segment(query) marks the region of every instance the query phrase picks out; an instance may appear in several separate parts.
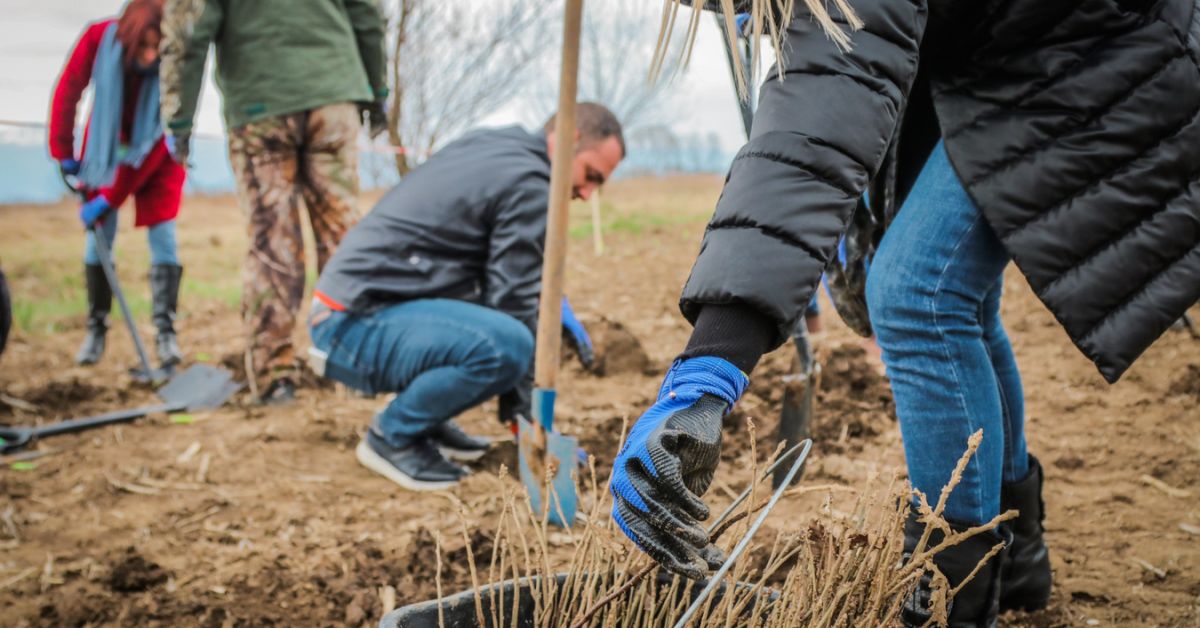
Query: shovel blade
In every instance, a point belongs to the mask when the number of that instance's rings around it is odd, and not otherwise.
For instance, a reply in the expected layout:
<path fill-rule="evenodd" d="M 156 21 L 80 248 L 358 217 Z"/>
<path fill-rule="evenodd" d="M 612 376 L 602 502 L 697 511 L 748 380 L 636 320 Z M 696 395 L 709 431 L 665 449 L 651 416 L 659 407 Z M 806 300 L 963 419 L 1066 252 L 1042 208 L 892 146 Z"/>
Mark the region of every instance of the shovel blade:
<path fill-rule="evenodd" d="M 233 381 L 233 376 L 229 371 L 204 364 L 196 364 L 171 378 L 169 382 L 158 390 L 158 395 L 167 403 L 191 410 L 206 410 L 218 408 L 242 387 L 241 383 Z"/>
<path fill-rule="evenodd" d="M 577 509 L 578 499 L 573 472 L 578 463 L 578 440 L 552 430 L 554 390 L 535 389 L 533 396 L 534 422 L 529 421 L 518 415 L 518 426 L 519 472 L 522 482 L 531 498 L 531 505 L 535 513 L 539 514 L 548 511 L 548 522 L 560 527 L 569 527 L 573 525 Z"/>

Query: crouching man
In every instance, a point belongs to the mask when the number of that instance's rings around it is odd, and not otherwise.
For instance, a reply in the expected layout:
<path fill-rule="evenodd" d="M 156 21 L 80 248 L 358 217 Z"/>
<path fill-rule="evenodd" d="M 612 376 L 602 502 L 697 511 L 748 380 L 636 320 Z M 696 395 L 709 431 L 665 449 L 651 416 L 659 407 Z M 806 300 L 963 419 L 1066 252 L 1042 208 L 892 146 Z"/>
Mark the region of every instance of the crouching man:
<path fill-rule="evenodd" d="M 450 144 L 404 178 L 348 233 L 318 280 L 309 322 L 315 366 L 326 376 L 368 393 L 397 393 L 377 415 L 355 453 L 361 464 L 410 490 L 438 490 L 454 486 L 468 471 L 446 458 L 469 459 L 482 455 L 488 442 L 463 433 L 450 419 L 497 394 L 503 421 L 528 412 L 532 360 L 545 236 L 554 122 L 552 117 L 541 132 L 530 133 L 518 127 L 476 131 Z M 621 128 L 613 113 L 599 104 L 579 103 L 572 171 L 573 197 L 586 200 L 611 174 L 626 153 Z M 588 353 L 586 339 L 577 325 L 571 329 L 582 357 Z"/>

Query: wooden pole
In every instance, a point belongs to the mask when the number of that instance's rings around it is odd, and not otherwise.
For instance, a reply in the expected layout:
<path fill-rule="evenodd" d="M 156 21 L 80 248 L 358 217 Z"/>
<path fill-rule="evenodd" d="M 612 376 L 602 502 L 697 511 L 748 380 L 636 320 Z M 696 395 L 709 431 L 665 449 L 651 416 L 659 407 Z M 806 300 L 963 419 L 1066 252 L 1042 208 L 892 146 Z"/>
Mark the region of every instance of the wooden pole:
<path fill-rule="evenodd" d="M 600 190 L 598 187 L 593 193 L 591 200 L 591 214 L 593 238 L 593 244 L 594 254 L 598 256 L 603 254 L 604 250 L 604 246 L 602 228 Z"/>
<path fill-rule="evenodd" d="M 571 194 L 571 168 L 574 155 L 577 82 L 579 51 L 583 0 L 567 0 L 564 21 L 559 103 L 556 117 L 547 226 L 536 342 L 535 367 L 535 387 L 543 389 L 554 389 L 556 383 L 561 351 L 561 302 L 563 291 L 567 237 L 567 212 Z"/>

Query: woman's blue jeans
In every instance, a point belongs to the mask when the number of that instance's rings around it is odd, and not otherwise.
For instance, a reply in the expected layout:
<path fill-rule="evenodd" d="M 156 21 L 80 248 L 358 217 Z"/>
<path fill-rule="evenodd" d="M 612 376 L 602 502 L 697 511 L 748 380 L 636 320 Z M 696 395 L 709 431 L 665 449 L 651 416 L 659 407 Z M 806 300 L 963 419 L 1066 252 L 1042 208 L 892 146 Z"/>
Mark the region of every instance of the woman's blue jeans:
<path fill-rule="evenodd" d="M 179 265 L 177 252 L 175 220 L 167 220 L 147 228 L 147 235 L 151 256 L 151 265 Z M 118 220 L 115 213 L 110 212 L 101 224 L 100 231 L 104 235 L 108 250 L 112 252 L 117 230 Z M 99 265 L 100 261 L 94 238 L 94 231 L 88 230 L 86 236 L 84 262 L 88 265 Z"/>
<path fill-rule="evenodd" d="M 531 366 L 534 340 L 527 326 L 503 312 L 463 301 L 443 299 L 424 299 L 395 304 L 367 316 L 334 311 L 315 301 L 310 319 L 310 334 L 314 347 L 325 354 L 325 376 L 367 393 L 396 393 L 394 399 L 376 416 L 375 426 L 388 444 L 401 449 L 438 424 L 519 384 Z"/>
<path fill-rule="evenodd" d="M 870 270 L 867 288 L 868 307 L 892 387 L 912 485 L 934 504 L 974 432 L 983 430 L 983 441 L 949 499 L 945 513 L 946 518 L 969 525 L 983 523 L 1000 513 L 1001 483 L 1022 479 L 1028 471 L 1022 385 L 1010 344 L 999 315 L 1003 273 L 1010 256 L 966 192 L 951 165 L 941 143 L 931 155 L 902 208 L 884 236 Z"/>

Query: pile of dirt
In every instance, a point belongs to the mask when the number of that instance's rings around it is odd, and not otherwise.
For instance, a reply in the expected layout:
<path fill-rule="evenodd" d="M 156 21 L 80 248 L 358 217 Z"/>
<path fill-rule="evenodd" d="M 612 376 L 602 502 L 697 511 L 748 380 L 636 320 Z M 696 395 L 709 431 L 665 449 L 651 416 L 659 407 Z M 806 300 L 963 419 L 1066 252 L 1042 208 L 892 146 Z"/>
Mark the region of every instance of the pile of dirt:
<path fill-rule="evenodd" d="M 620 322 L 604 317 L 596 321 L 587 323 L 587 329 L 592 340 L 595 353 L 595 363 L 594 372 L 598 375 L 611 375 L 623 373 L 645 374 L 650 375 L 656 370 L 640 340 Z"/>
<path fill-rule="evenodd" d="M 859 342 L 833 344 L 827 349 L 818 349 L 818 359 L 821 365 L 812 428 L 814 441 L 820 443 L 823 450 L 841 453 L 863 451 L 864 441 L 874 438 L 892 427 L 896 419 L 894 402 L 888 381 L 878 371 Z"/>
<path fill-rule="evenodd" d="M 873 439 L 891 427 L 895 421 L 895 409 L 889 385 L 858 340 L 817 346 L 816 355 L 819 371 L 813 379 L 816 390 L 809 432 L 820 453 L 858 453 Z M 762 358 L 751 379 L 751 386 L 734 411 L 725 417 L 723 459 L 733 460 L 748 448 L 747 416 L 754 421 L 757 448 L 762 452 L 774 447 L 777 437 L 779 413 L 789 378 L 800 370 L 794 350 L 790 344 Z"/>
<path fill-rule="evenodd" d="M 15 415 L 19 418 L 47 420 L 67 416 L 80 416 L 100 407 L 105 407 L 125 402 L 131 397 L 131 392 L 121 387 L 119 382 L 114 382 L 112 388 L 74 376 L 46 381 L 28 381 L 11 386 L 6 392 L 20 407 L 0 401 L 0 416 Z M 14 409 L 23 409 L 31 406 L 37 414 L 26 412 L 14 413 Z M 33 422 L 29 421 L 6 421 L 10 423 Z"/>
<path fill-rule="evenodd" d="M 128 547 L 115 561 L 111 566 L 107 582 L 108 586 L 115 591 L 128 593 L 145 591 L 155 586 L 165 583 L 171 575 L 156 563 L 146 559 L 132 547 Z"/>
<path fill-rule="evenodd" d="M 1188 364 L 1184 371 L 1174 378 L 1168 390 L 1168 394 L 1175 395 L 1188 395 L 1200 398 L 1200 364 Z"/>

